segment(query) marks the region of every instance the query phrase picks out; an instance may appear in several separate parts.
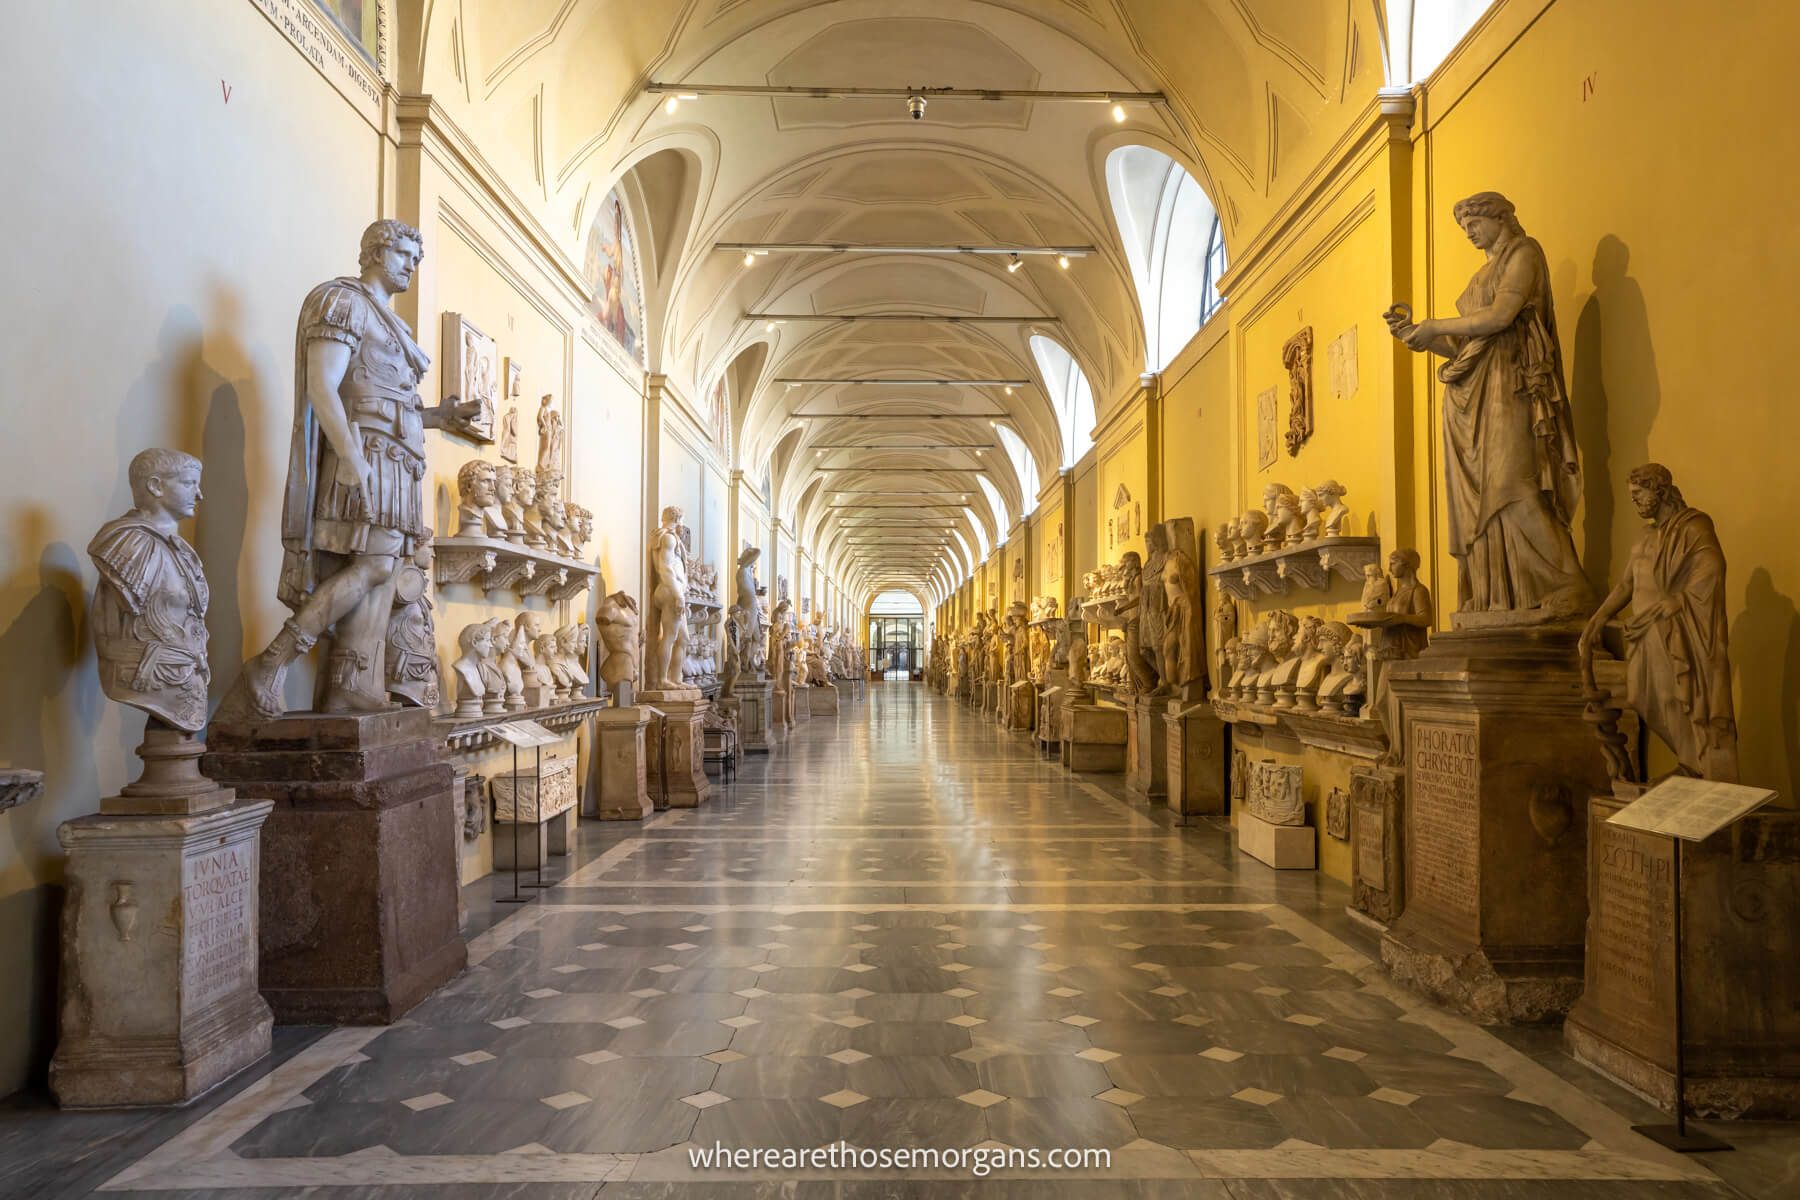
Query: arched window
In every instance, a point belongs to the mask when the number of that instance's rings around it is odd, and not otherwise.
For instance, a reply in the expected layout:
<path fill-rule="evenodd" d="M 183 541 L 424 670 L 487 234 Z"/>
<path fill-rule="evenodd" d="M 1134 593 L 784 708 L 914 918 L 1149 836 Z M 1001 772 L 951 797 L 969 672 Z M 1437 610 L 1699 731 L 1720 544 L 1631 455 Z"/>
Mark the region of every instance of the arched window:
<path fill-rule="evenodd" d="M 977 480 L 992 507 L 998 526 L 1000 540 L 1004 539 L 1012 524 L 1004 498 L 995 486 L 985 475 L 979 475 Z"/>
<path fill-rule="evenodd" d="M 1146 365 L 1149 370 L 1162 371 L 1220 305 L 1217 284 L 1226 267 L 1220 214 L 1197 181 L 1171 157 L 1143 146 L 1125 146 L 1108 157 L 1106 173 L 1115 217 L 1138 291 L 1146 335 Z"/>
<path fill-rule="evenodd" d="M 1389 42 L 1387 82 L 1389 86 L 1409 86 L 1427 78 L 1443 61 L 1491 5 L 1492 0 L 1387 0 Z"/>
<path fill-rule="evenodd" d="M 990 548 L 985 529 L 985 523 L 972 508 L 965 508 L 964 511 L 973 528 L 979 552 L 975 561 L 984 561 L 990 553 Z"/>
<path fill-rule="evenodd" d="M 1092 446 L 1092 434 L 1096 421 L 1092 389 L 1084 373 L 1065 348 L 1048 338 L 1035 334 L 1030 340 L 1030 345 L 1044 379 L 1049 399 L 1057 416 L 1063 451 L 1062 468 L 1072 467 Z"/>
<path fill-rule="evenodd" d="M 1013 466 L 1020 482 L 1027 516 L 1035 510 L 1041 485 L 1034 457 L 1019 436 L 1010 428 L 996 424 L 995 428 L 1001 444 Z"/>

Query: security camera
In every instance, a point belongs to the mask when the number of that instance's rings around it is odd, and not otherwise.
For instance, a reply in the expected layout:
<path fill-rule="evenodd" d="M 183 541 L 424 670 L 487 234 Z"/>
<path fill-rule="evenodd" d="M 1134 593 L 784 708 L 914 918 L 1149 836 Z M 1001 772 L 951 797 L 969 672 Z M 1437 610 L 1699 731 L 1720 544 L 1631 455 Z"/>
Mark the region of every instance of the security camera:
<path fill-rule="evenodd" d="M 925 112 L 927 101 L 922 95 L 915 94 L 908 96 L 907 105 L 908 110 L 913 120 L 922 120 Z"/>

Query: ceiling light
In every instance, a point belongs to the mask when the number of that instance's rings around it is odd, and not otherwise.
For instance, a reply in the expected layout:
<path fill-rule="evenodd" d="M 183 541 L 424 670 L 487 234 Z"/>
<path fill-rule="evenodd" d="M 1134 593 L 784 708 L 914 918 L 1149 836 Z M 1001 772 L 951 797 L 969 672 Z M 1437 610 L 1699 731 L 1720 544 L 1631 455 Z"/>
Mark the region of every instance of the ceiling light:
<path fill-rule="evenodd" d="M 680 104 L 679 96 L 671 95 L 665 103 L 663 107 L 666 114 L 672 115 L 676 113 Z"/>
<path fill-rule="evenodd" d="M 1015 390 L 1012 386 L 1007 386 L 1004 390 L 1006 395 L 1013 395 Z"/>
<path fill-rule="evenodd" d="M 1009 273 L 1016 273 L 1023 265 L 1023 261 L 1017 253 L 1009 254 L 1009 260 L 1007 264 L 1007 269 Z"/>
<path fill-rule="evenodd" d="M 1125 109 L 1122 104 L 1114 103 L 1111 109 L 1112 117 L 1116 123 L 1124 123 L 1127 118 Z"/>
<path fill-rule="evenodd" d="M 1057 261 L 1058 265 L 1061 269 L 1067 271 L 1070 267 L 1070 257 L 1066 255 L 1059 255 Z"/>
<path fill-rule="evenodd" d="M 981 457 L 983 454 L 983 450 L 978 449 L 973 452 L 976 457 Z"/>
<path fill-rule="evenodd" d="M 756 254 L 752 251 L 746 253 L 742 264 L 747 268 L 755 266 Z"/>
<path fill-rule="evenodd" d="M 773 332 L 778 322 L 771 320 L 766 322 L 764 327 L 766 332 Z"/>

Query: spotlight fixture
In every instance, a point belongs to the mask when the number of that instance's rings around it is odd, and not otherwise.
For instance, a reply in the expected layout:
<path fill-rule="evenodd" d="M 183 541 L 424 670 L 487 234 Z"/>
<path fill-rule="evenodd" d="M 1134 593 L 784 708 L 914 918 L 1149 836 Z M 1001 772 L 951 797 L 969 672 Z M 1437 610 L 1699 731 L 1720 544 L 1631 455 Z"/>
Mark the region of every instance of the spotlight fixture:
<path fill-rule="evenodd" d="M 1013 253 L 1009 257 L 1006 270 L 1010 273 L 1016 273 L 1023 265 L 1023 261 L 1017 253 Z"/>
<path fill-rule="evenodd" d="M 1066 255 L 1058 255 L 1057 263 L 1060 269 L 1067 271 L 1070 267 L 1071 259 Z"/>
<path fill-rule="evenodd" d="M 907 97 L 906 106 L 911 118 L 915 120 L 922 120 L 927 106 L 926 98 L 922 95 L 913 92 Z"/>
<path fill-rule="evenodd" d="M 751 252 L 746 252 L 744 257 L 743 264 L 746 268 L 755 266 L 756 255 L 753 251 Z"/>

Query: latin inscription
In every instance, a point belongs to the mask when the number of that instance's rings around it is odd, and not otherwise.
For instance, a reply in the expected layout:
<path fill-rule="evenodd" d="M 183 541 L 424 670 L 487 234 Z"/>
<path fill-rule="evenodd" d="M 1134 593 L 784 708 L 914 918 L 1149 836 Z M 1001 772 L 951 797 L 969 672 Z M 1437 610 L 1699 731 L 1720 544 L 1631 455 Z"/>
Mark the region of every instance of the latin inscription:
<path fill-rule="evenodd" d="M 255 987 L 253 966 L 257 952 L 252 919 L 253 892 L 256 885 L 255 842 L 222 846 L 184 859 L 182 877 L 184 924 L 183 977 L 184 1011 L 194 1013 L 240 990 Z"/>
<path fill-rule="evenodd" d="M 251 0 L 252 4 L 348 99 L 372 122 L 379 122 L 382 93 L 379 78 L 367 62 L 344 47 L 337 35 L 327 29 L 325 18 L 305 0 Z"/>
<path fill-rule="evenodd" d="M 1590 866 L 1594 872 L 1588 970 L 1597 999 L 1605 1010 L 1655 1029 L 1672 1023 L 1671 967 L 1672 935 L 1672 855 L 1669 840 L 1598 821 L 1591 826 Z"/>
<path fill-rule="evenodd" d="M 1357 857 L 1356 873 L 1359 880 L 1369 886 L 1384 892 L 1390 890 L 1386 866 L 1386 815 L 1379 795 L 1358 797 L 1355 811 L 1354 830 Z"/>
<path fill-rule="evenodd" d="M 1479 892 L 1479 737 L 1476 725 L 1414 720 L 1409 729 L 1408 880 L 1409 902 L 1432 912 L 1472 938 L 1478 936 Z"/>

